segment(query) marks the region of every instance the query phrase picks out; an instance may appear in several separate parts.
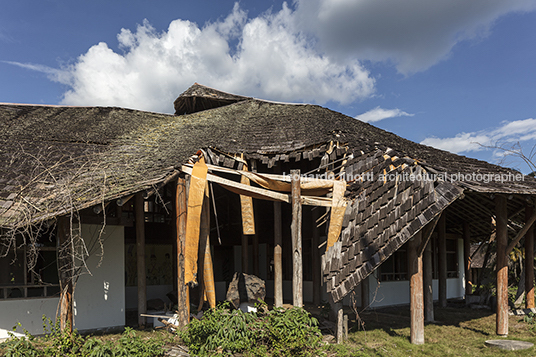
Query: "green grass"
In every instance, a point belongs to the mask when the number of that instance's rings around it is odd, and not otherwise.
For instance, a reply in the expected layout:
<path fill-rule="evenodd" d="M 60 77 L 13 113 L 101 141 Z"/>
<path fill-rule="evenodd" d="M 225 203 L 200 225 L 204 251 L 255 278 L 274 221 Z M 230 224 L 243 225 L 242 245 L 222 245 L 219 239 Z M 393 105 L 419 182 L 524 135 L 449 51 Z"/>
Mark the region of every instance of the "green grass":
<path fill-rule="evenodd" d="M 410 356 L 496 356 L 497 354 L 515 356 L 534 356 L 536 352 L 536 347 L 522 351 L 505 351 L 485 346 L 485 341 L 493 339 L 503 339 L 495 334 L 496 315 L 488 310 L 475 310 L 464 307 L 448 308 L 435 308 L 435 317 L 436 323 L 425 324 L 425 345 L 412 345 L 409 341 L 410 332 L 409 323 L 409 308 L 390 309 L 362 313 L 361 317 L 365 323 L 365 331 L 351 331 L 347 342 L 341 345 L 330 346 L 327 356 L 387 356 L 391 357 Z M 509 316 L 509 334 L 507 339 L 520 340 L 536 343 L 536 334 L 532 329 L 533 325 L 523 321 L 523 316 Z"/>

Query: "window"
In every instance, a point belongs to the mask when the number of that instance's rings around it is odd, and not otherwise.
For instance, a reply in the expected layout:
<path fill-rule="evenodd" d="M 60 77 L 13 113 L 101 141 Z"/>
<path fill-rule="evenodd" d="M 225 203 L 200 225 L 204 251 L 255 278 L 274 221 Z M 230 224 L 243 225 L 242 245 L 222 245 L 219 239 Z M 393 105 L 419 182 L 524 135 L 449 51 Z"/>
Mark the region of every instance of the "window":
<path fill-rule="evenodd" d="M 407 257 L 406 245 L 404 245 L 398 250 L 381 265 L 379 269 L 379 277 L 380 281 L 395 281 L 408 280 Z M 446 241 L 446 254 L 447 278 L 459 278 L 458 263 L 458 245 L 457 239 L 447 238 Z M 435 237 L 432 237 L 430 241 L 432 244 L 432 253 L 433 279 L 438 279 L 439 275 L 438 263 L 438 252 L 437 243 Z"/>
<path fill-rule="evenodd" d="M 408 280 L 407 257 L 406 245 L 404 245 L 399 249 L 381 265 L 379 270 L 380 274 L 380 281 L 397 281 Z"/>
<path fill-rule="evenodd" d="M 22 238 L 17 240 L 17 247 L 14 251 L 13 246 L 5 257 L 0 257 L 0 299 L 28 298 L 39 297 L 48 297 L 59 296 L 60 291 L 58 275 L 55 241 L 55 235 L 43 234 L 37 238 L 36 246 L 38 255 L 34 256 L 35 262 L 33 269 L 30 269 L 32 254 L 29 254 L 29 247 L 22 244 Z"/>

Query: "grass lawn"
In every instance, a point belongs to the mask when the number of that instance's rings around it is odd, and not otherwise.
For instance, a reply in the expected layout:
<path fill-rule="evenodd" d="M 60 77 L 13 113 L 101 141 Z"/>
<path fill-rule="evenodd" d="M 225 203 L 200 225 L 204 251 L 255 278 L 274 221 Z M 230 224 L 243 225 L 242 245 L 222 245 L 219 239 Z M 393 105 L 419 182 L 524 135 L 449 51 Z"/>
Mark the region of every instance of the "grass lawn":
<path fill-rule="evenodd" d="M 481 356 L 509 355 L 514 356 L 536 356 L 536 347 L 522 351 L 505 351 L 485 346 L 485 340 L 503 339 L 495 334 L 496 315 L 488 310 L 474 310 L 460 305 L 460 307 L 435 308 L 435 317 L 436 323 L 425 324 L 425 345 L 413 345 L 409 342 L 410 330 L 409 307 L 393 308 L 377 311 L 364 312 L 360 315 L 365 323 L 365 330 L 356 331 L 355 323 L 350 332 L 348 341 L 342 345 L 330 347 L 328 356 L 387 356 L 391 357 L 402 356 Z M 509 316 L 509 336 L 505 339 L 521 340 L 536 343 L 536 331 L 532 331 L 532 325 L 523 321 L 523 316 Z"/>

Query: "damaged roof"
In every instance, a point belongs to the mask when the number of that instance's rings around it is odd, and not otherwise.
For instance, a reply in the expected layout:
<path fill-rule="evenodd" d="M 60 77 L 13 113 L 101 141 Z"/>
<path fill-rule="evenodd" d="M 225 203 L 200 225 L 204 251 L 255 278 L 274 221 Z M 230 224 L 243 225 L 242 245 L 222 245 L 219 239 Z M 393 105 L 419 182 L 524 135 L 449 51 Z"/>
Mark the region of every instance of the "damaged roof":
<path fill-rule="evenodd" d="M 188 97 L 214 103 L 191 109 L 192 114 L 170 115 L 112 107 L 76 107 L 0 104 L 0 168 L 0 226 L 20 225 L 20 216 L 32 211 L 32 219 L 45 219 L 70 211 L 70 205 L 78 209 L 85 208 L 103 200 L 109 200 L 149 188 L 161 182 L 200 148 L 213 147 L 228 153 L 244 153 L 248 155 L 274 155 L 295 152 L 309 147 L 334 141 L 346 143 L 350 151 L 361 154 L 391 148 L 400 156 L 410 158 L 424 167 L 438 172 L 465 173 L 518 174 L 512 170 L 415 143 L 361 121 L 316 105 L 302 105 L 273 103 L 251 98 L 231 95 L 195 84 L 175 101 L 184 107 Z M 526 176 L 523 182 L 495 182 L 464 181 L 458 185 L 480 192 L 530 194 L 536 191 L 536 182 Z M 223 100 L 232 103 L 220 106 Z M 67 195 L 72 203 L 63 201 Z M 213 109 L 202 110 L 205 106 Z"/>

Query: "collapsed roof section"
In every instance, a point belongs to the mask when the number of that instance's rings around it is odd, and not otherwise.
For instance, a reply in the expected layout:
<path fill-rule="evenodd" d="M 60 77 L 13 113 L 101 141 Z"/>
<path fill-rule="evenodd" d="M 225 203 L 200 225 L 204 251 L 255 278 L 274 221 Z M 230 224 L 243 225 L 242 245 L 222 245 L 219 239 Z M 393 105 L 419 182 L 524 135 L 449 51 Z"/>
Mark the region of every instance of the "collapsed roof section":
<path fill-rule="evenodd" d="M 174 101 L 175 115 L 181 115 L 188 114 L 224 106 L 251 98 L 232 94 L 214 89 L 212 88 L 196 83 L 184 92 Z"/>

